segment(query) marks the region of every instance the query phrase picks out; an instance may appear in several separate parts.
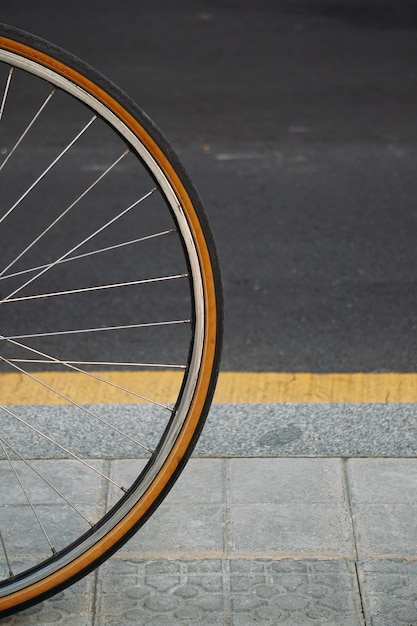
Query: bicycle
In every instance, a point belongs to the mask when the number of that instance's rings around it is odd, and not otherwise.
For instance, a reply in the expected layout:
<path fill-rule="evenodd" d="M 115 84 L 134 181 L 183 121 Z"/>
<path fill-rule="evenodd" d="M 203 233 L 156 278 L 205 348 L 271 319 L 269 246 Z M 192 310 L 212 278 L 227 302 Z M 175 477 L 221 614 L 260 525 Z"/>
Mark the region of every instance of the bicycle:
<path fill-rule="evenodd" d="M 0 441 L 0 612 L 1 618 L 41 601 L 77 581 L 107 559 L 135 533 L 157 508 L 181 472 L 198 438 L 211 403 L 219 367 L 223 311 L 220 273 L 213 238 L 199 196 L 180 162 L 159 130 L 131 99 L 93 68 L 55 45 L 3 23 L 0 27 L 0 92 L 1 265 L 0 269 L 2 426 Z M 120 457 L 131 459 L 131 477 L 126 484 L 112 472 L 114 449 Z M 159 396 L 158 382 L 167 383 L 171 396 Z M 121 398 L 122 414 L 115 412 Z M 66 471 L 56 472 L 58 461 Z"/>

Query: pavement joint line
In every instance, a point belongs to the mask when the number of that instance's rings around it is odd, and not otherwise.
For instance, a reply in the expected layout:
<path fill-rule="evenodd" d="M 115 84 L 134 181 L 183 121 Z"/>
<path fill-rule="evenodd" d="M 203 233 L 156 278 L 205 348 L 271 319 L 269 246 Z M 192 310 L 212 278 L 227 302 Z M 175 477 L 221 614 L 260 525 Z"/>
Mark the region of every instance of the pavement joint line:
<path fill-rule="evenodd" d="M 221 371 L 214 398 L 214 404 L 317 403 L 417 403 L 417 373 L 386 372 L 382 373 L 355 372 L 351 373 L 336 372 L 328 373 L 300 372 L 233 372 Z M 164 371 L 141 371 L 135 372 L 109 371 L 96 373 L 108 380 L 109 385 L 81 373 L 69 372 L 40 372 L 35 374 L 38 379 L 57 390 L 56 394 L 20 373 L 0 373 L 0 395 L 3 405 L 47 405 L 68 404 L 58 393 L 69 396 L 73 402 L 88 404 L 147 404 L 144 400 L 128 393 L 119 388 L 131 389 L 136 393 L 142 393 L 156 402 L 170 403 L 175 402 L 183 376 L 182 372 Z"/>
<path fill-rule="evenodd" d="M 354 561 L 354 569 L 358 592 L 358 600 L 365 624 L 366 624 L 365 611 L 365 607 L 363 587 L 359 570 L 359 554 L 357 536 L 353 511 L 351 493 L 348 474 L 347 473 L 347 466 L 348 458 L 342 458 L 342 467 L 343 487 L 345 494 L 345 499 L 348 510 L 348 517 L 351 540 L 355 554 Z"/>
<path fill-rule="evenodd" d="M 351 493 L 350 490 L 349 479 L 347 473 L 347 458 L 341 458 L 342 464 L 343 487 L 345 494 L 345 499 L 347 504 L 348 510 L 349 525 L 352 543 L 354 548 L 356 563 L 359 559 L 359 556 L 356 533 L 355 530 L 355 525 L 353 513 Z M 360 583 L 358 577 L 358 586 Z"/>

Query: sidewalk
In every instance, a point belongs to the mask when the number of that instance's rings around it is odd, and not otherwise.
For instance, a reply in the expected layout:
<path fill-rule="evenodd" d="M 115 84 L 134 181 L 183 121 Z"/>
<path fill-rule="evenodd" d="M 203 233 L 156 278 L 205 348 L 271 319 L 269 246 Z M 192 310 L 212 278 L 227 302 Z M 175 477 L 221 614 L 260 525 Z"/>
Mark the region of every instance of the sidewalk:
<path fill-rule="evenodd" d="M 186 468 L 170 495 L 144 528 L 114 557 L 97 571 L 53 599 L 1 622 L 4 626 L 54 623 L 67 626 L 127 626 L 132 624 L 152 626 L 208 625 L 269 626 L 282 623 L 290 626 L 328 624 L 335 626 L 415 626 L 417 622 L 417 458 L 364 458 L 271 456 L 256 455 L 217 459 L 208 449 L 217 447 L 214 425 L 222 409 L 215 407 L 196 453 Z M 128 459 L 113 459 L 115 476 L 122 477 L 129 467 Z M 254 425 L 260 420 L 253 414 Z"/>

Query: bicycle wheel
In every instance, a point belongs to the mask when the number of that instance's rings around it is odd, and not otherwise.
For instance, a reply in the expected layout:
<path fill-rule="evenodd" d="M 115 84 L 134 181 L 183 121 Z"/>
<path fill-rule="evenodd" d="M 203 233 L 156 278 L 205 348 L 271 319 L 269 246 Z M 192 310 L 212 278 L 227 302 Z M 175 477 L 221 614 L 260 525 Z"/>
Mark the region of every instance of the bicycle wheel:
<path fill-rule="evenodd" d="M 219 364 L 222 320 L 222 301 L 219 270 L 212 238 L 198 195 L 168 143 L 144 113 L 129 98 L 92 68 L 48 42 L 6 25 L 0 25 L 0 176 L 1 180 L 0 239 L 1 356 L 0 363 L 1 422 L 0 447 L 0 611 L 2 617 L 40 601 L 78 580 L 115 552 L 152 514 L 182 470 L 197 440 L 212 398 Z M 116 458 L 129 459 L 129 477 L 118 475 Z"/>

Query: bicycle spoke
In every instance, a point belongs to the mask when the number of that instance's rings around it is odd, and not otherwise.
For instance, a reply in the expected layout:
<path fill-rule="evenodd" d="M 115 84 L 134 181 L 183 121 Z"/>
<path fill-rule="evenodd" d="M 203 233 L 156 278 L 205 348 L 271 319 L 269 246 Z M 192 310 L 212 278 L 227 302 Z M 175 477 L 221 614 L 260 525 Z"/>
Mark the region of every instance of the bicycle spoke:
<path fill-rule="evenodd" d="M 6 212 L 0 219 L 0 224 L 5 220 L 28 195 L 37 185 L 48 173 L 61 159 L 87 130 L 97 118 L 97 116 L 93 116 L 87 124 L 83 128 L 67 146 L 60 153 L 50 164 L 38 177 L 19 198 Z M 11 266 L 13 264 L 9 264 L 0 274 L 1 275 L 7 271 Z"/>
<path fill-rule="evenodd" d="M 132 367 L 151 368 L 185 370 L 187 366 L 178 364 L 155 363 L 133 362 L 98 361 L 78 361 L 63 359 L 58 361 L 58 365 L 62 363 L 70 365 L 99 366 L 122 367 Z M 38 364 L 57 365 L 57 360 L 48 359 L 23 359 L 11 358 L 8 360 L 12 363 Z"/>
<path fill-rule="evenodd" d="M 0 341 L 12 339 L 15 340 L 19 339 L 36 338 L 51 336 L 57 336 L 75 334 L 92 333 L 106 331 L 124 330 L 133 329 L 155 327 L 176 325 L 180 325 L 190 323 L 190 319 L 185 319 L 181 320 L 177 320 L 157 322 L 114 326 L 103 327 L 82 329 L 71 330 L 42 333 L 38 333 L 10 336 L 0 336 Z"/>
<path fill-rule="evenodd" d="M 51 93 L 47 97 L 41 106 L 35 114 L 30 122 L 13 147 L 9 152 L 3 161 L 0 166 L 0 171 L 1 171 L 19 146 L 34 124 L 42 112 L 46 107 L 49 103 L 53 96 L 56 92 L 56 89 L 53 89 Z"/>
<path fill-rule="evenodd" d="M 2 118 L 5 107 L 6 102 L 9 91 L 12 78 L 13 74 L 13 67 L 10 67 L 9 70 L 3 94 L 2 101 L 0 107 L 0 121 Z"/>
<path fill-rule="evenodd" d="M 6 562 L 7 567 L 9 576 L 9 578 L 13 578 L 14 576 L 13 569 L 12 571 L 11 565 L 6 547 L 1 531 L 0 532 L 0 543 L 1 543 Z"/>
<path fill-rule="evenodd" d="M 170 229 L 132 240 L 131 240 L 103 248 L 102 248 L 85 253 L 62 259 L 55 265 L 66 263 L 100 254 L 147 241 L 172 234 L 176 232 L 175 229 Z M 19 276 L 25 274 L 45 269 L 49 265 L 44 263 L 44 265 L 26 269 L 21 271 L 1 276 L 0 277 L 0 281 Z"/>
<path fill-rule="evenodd" d="M 85 293 L 110 289 L 140 285 L 176 280 L 186 278 L 188 278 L 188 274 L 178 274 L 176 275 L 166 276 L 140 280 L 109 284 L 92 287 L 75 289 L 56 292 L 38 294 L 13 298 L 12 295 L 21 290 L 19 289 L 14 292 L 0 301 L 0 304 L 26 301 L 40 299 Z"/>

